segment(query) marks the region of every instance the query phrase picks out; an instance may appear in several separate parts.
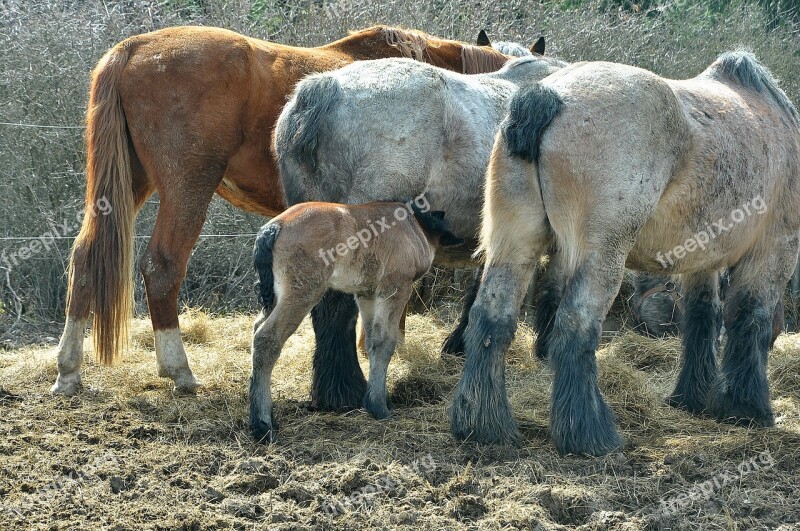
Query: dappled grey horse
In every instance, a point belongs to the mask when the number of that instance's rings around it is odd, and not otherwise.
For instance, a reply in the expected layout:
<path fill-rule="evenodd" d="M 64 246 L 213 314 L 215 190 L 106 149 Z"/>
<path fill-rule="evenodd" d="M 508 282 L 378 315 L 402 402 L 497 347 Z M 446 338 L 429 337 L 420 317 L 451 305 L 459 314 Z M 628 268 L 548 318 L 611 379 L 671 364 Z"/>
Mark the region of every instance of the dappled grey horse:
<path fill-rule="evenodd" d="M 800 218 L 800 120 L 794 107 L 765 68 L 748 52 L 725 53 L 697 77 L 679 82 L 634 67 L 602 62 L 576 64 L 516 93 L 496 143 L 488 172 L 481 240 L 486 266 L 465 336 L 467 361 L 451 407 L 451 426 L 455 437 L 502 443 L 517 442 L 519 435 L 505 392 L 503 358 L 515 331 L 518 311 L 539 256 L 552 253 L 545 280 L 549 295 L 536 307 L 547 327 L 539 330 L 538 346 L 544 349 L 554 370 L 549 432 L 559 452 L 600 455 L 621 446 L 612 413 L 598 389 L 595 353 L 603 320 L 620 286 L 625 268 L 682 275 L 687 326 L 683 331 L 682 369 L 668 403 L 694 413 L 707 412 L 720 420 L 759 426 L 774 425 L 766 369 L 773 312 L 797 261 Z M 720 368 L 716 359 L 718 321 L 723 318 L 728 335 Z M 731 268 L 724 315 L 720 304 L 718 270 Z"/>
<path fill-rule="evenodd" d="M 470 243 L 460 255 L 442 252 L 437 254 L 437 263 L 470 259 L 469 246 L 474 248 L 483 198 L 483 183 L 494 138 L 512 96 L 520 85 L 539 80 L 566 64 L 555 59 L 536 56 L 512 60 L 496 73 L 465 76 L 413 61 L 401 59 L 357 62 L 342 69 L 305 78 L 283 110 L 276 127 L 274 145 L 287 205 L 311 200 L 355 204 L 376 200 L 425 195 L 433 210 L 445 211 L 453 232 Z M 312 386 L 312 401 L 325 409 L 361 406 L 366 384 L 355 353 L 356 308 L 352 296 L 330 291 L 311 313 L 317 340 L 314 373 L 326 375 L 313 381 L 337 382 L 335 387 Z"/>

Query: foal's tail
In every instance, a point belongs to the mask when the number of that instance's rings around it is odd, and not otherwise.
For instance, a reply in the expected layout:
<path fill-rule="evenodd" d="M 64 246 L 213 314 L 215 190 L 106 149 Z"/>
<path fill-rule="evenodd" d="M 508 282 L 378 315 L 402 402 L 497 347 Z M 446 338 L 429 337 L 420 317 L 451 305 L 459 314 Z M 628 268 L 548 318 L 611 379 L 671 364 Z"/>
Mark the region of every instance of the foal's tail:
<path fill-rule="evenodd" d="M 86 206 L 81 229 L 74 243 L 69 269 L 69 290 L 67 297 L 68 308 L 75 279 L 90 286 L 90 309 L 94 311 L 93 326 L 93 343 L 98 362 L 111 365 L 119 357 L 128 337 L 128 327 L 133 305 L 133 245 L 135 209 L 133 195 L 128 131 L 119 91 L 120 78 L 129 58 L 129 49 L 118 45 L 104 56 L 93 71 L 87 116 L 86 139 L 88 148 Z M 76 260 L 80 260 L 88 278 L 73 279 Z"/>
<path fill-rule="evenodd" d="M 254 264 L 259 277 L 259 292 L 261 301 L 264 309 L 268 312 L 273 308 L 275 295 L 274 291 L 273 254 L 274 245 L 278 237 L 281 227 L 278 223 L 270 222 L 260 230 L 255 242 L 254 251 Z"/>
<path fill-rule="evenodd" d="M 339 81 L 327 73 L 308 77 L 298 84 L 293 101 L 287 104 L 278 121 L 275 131 L 275 148 L 286 202 L 290 205 L 309 200 L 308 190 L 311 183 L 304 182 L 303 173 L 313 173 L 317 168 L 318 160 L 317 151 L 320 134 L 328 126 L 334 107 L 341 97 L 342 91 Z"/>

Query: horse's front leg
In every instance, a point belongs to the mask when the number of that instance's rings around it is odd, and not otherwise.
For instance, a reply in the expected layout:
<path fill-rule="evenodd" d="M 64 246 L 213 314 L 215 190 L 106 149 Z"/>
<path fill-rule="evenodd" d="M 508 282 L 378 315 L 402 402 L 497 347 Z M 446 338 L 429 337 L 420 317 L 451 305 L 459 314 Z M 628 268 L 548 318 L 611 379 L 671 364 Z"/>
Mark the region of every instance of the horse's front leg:
<path fill-rule="evenodd" d="M 534 271 L 533 261 L 521 264 L 511 264 L 487 265 L 473 306 L 469 316 L 469 323 L 465 333 L 466 361 L 463 374 L 455 393 L 451 413 L 451 429 L 455 437 L 489 443 L 512 444 L 517 442 L 519 436 L 506 393 L 504 356 L 515 334 L 519 311 Z"/>
<path fill-rule="evenodd" d="M 358 362 L 356 347 L 356 325 L 358 309 L 352 295 L 336 291 L 329 290 L 311 312 L 316 341 L 313 364 L 312 401 L 315 407 L 322 410 L 354 409 L 360 407 L 366 390 L 366 381 Z"/>
<path fill-rule="evenodd" d="M 719 279 L 716 271 L 683 276 L 682 281 L 683 297 L 685 308 L 682 325 L 683 335 L 682 344 L 683 348 L 682 365 L 675 389 L 667 399 L 669 405 L 697 414 L 704 411 L 711 386 L 717 378 L 718 371 L 716 358 L 719 345 L 719 338 L 722 321 L 722 307 L 719 297 Z"/>

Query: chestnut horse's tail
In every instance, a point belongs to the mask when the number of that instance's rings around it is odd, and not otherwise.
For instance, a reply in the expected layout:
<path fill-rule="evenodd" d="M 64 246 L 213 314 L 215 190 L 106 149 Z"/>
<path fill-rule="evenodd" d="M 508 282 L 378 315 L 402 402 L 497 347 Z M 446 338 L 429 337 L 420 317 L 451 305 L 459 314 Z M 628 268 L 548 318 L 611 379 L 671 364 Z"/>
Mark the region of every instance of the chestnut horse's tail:
<path fill-rule="evenodd" d="M 103 364 L 111 364 L 118 359 L 128 339 L 128 328 L 133 306 L 133 255 L 135 206 L 127 127 L 119 90 L 120 78 L 129 58 L 128 47 L 118 46 L 108 52 L 99 62 L 92 74 L 87 120 L 86 137 L 88 150 L 86 174 L 87 178 L 86 206 L 81 229 L 75 241 L 69 269 L 70 273 L 68 301 L 72 294 L 76 255 L 80 256 L 84 277 L 76 280 L 89 285 L 90 307 L 94 312 L 93 325 L 93 341 L 97 360 Z M 102 211 L 97 209 L 104 204 Z"/>

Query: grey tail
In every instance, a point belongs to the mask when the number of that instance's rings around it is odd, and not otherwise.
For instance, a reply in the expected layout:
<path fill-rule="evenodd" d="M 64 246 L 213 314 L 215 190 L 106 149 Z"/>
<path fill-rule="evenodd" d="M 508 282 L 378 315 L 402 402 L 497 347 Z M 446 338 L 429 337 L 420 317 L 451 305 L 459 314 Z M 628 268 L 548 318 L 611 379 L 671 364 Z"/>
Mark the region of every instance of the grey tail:
<path fill-rule="evenodd" d="M 768 93 L 776 103 L 790 116 L 794 118 L 796 124 L 800 127 L 800 117 L 795 107 L 778 84 L 767 67 L 761 64 L 751 52 L 739 50 L 722 53 L 717 59 L 711 68 L 736 80 L 744 86 L 761 93 Z"/>
<path fill-rule="evenodd" d="M 254 264 L 259 277 L 259 294 L 262 305 L 267 312 L 272 310 L 274 303 L 274 291 L 273 252 L 274 244 L 278 237 L 281 227 L 278 223 L 270 222 L 262 227 L 256 239 L 254 247 Z"/>
<path fill-rule="evenodd" d="M 276 133 L 275 142 L 276 150 L 279 155 L 280 168 L 287 201 L 290 205 L 304 200 L 291 197 L 292 190 L 302 188 L 300 182 L 295 186 L 292 179 L 297 177 L 283 174 L 291 165 L 286 164 L 287 160 L 309 172 L 315 171 L 318 165 L 317 154 L 318 144 L 321 133 L 327 125 L 335 105 L 339 99 L 342 91 L 338 81 L 330 75 L 322 74 L 309 77 L 298 84 L 293 105 L 287 113 L 281 117 Z"/>
<path fill-rule="evenodd" d="M 551 88 L 537 83 L 520 90 L 512 97 L 509 108 L 509 114 L 501 125 L 501 133 L 511 155 L 519 157 L 529 162 L 538 162 L 541 139 L 546 129 L 555 118 L 562 110 L 564 103 L 559 94 Z"/>

